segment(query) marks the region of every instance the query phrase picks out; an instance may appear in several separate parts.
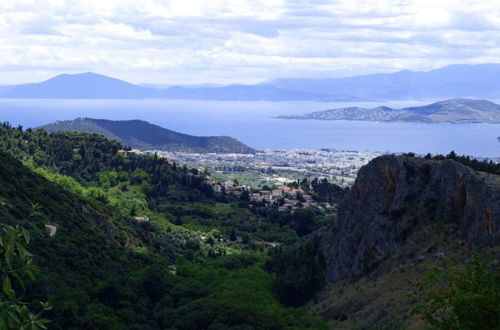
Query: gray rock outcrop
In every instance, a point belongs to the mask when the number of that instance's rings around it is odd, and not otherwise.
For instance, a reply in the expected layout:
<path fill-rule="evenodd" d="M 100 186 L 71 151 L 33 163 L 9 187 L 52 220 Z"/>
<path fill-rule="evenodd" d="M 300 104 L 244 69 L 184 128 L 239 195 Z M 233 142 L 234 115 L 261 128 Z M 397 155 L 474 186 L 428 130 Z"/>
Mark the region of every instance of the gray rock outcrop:
<path fill-rule="evenodd" d="M 326 277 L 333 282 L 353 280 L 374 269 L 385 260 L 406 246 L 406 240 L 418 226 L 439 222 L 451 225 L 455 234 L 465 241 L 472 244 L 498 244 L 500 240 L 500 178 L 494 175 L 488 176 L 476 172 L 472 169 L 452 160 L 437 161 L 401 156 L 387 155 L 375 159 L 361 169 L 354 185 L 339 209 L 338 218 L 334 224 L 319 231 L 315 238 L 319 250 L 326 262 Z"/>

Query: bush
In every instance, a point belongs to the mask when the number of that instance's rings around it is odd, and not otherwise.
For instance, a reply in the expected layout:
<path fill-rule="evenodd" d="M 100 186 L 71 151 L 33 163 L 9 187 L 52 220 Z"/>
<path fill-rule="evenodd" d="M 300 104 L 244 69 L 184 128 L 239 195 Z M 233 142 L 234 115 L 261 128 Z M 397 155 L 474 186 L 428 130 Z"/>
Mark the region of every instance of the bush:
<path fill-rule="evenodd" d="M 414 282 L 414 286 L 418 289 L 414 296 L 420 300 L 412 312 L 419 314 L 421 319 L 426 321 L 431 327 L 441 329 L 500 329 L 500 273 L 491 267 L 488 261 L 475 254 L 465 267 L 448 267 L 430 266 L 421 281 Z"/>

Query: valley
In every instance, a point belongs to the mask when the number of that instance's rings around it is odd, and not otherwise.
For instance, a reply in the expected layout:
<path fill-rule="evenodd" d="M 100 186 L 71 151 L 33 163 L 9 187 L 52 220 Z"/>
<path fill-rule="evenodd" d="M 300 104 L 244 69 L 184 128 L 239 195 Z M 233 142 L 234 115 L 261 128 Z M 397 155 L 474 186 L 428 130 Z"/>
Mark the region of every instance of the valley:
<path fill-rule="evenodd" d="M 441 256 L 448 256 L 453 264 L 459 264 L 476 249 L 496 263 L 499 183 L 500 168 L 496 163 L 460 157 L 453 153 L 416 158 L 414 154 L 379 156 L 373 153 L 326 150 L 318 151 L 282 151 L 251 154 L 230 154 L 148 153 L 126 149 L 121 143 L 97 134 L 65 131 L 48 133 L 44 129 L 27 130 L 4 123 L 0 128 L 0 215 L 3 225 L 22 226 L 33 238 L 30 247 L 39 270 L 22 297 L 27 302 L 47 301 L 53 308 L 42 313 L 53 329 L 78 328 L 122 328 L 153 329 L 168 327 L 180 329 L 247 326 L 266 329 L 291 328 L 325 329 L 340 326 L 397 324 L 414 325 L 419 323 L 411 313 L 412 302 L 403 297 L 412 292 L 410 282 L 422 277 L 424 259 L 440 264 Z M 216 179 L 217 171 L 186 166 L 201 163 L 237 168 L 244 163 L 256 170 L 270 167 L 273 172 L 283 166 L 297 175 L 307 173 L 311 178 L 257 183 L 254 187 L 241 185 L 236 177 Z M 339 171 L 345 182 L 330 181 L 322 169 L 327 163 L 330 171 Z M 388 288 L 388 282 L 392 285 L 383 310 L 377 307 L 381 299 L 371 299 Z M 390 278 L 404 271 L 403 281 L 394 282 Z M 449 232 L 444 241 L 441 235 L 443 231 Z M 354 184 L 345 181 L 356 176 Z"/>
<path fill-rule="evenodd" d="M 1 0 L 0 5 L 0 313 L 0 330 L 500 330 L 500 42 L 500 1 L 428 1 L 374 0 L 352 1 L 149 0 L 103 1 L 67 0 L 37 1 Z"/>

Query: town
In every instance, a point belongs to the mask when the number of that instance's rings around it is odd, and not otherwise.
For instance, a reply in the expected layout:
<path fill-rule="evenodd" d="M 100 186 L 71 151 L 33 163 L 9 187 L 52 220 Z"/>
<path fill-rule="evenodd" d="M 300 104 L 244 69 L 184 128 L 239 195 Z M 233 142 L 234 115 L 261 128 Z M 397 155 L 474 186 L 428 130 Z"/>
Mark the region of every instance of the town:
<path fill-rule="evenodd" d="M 170 162 L 196 169 L 189 174 L 204 177 L 205 183 L 209 184 L 214 192 L 235 197 L 248 202 L 252 205 L 275 207 L 279 211 L 294 210 L 298 208 L 318 207 L 324 209 L 332 208 L 335 204 L 335 198 L 320 196 L 315 189 L 321 184 L 341 190 L 352 185 L 359 168 L 383 153 L 377 152 L 359 151 L 341 151 L 326 149 L 320 150 L 282 150 L 274 151 L 268 150 L 252 154 L 191 153 L 183 152 L 148 151 L 166 159 Z"/>
<path fill-rule="evenodd" d="M 236 180 L 255 189 L 264 186 L 279 186 L 289 182 L 305 178 L 326 178 L 331 182 L 346 187 L 350 186 L 356 177 L 359 168 L 367 163 L 372 159 L 384 153 L 381 152 L 359 151 L 340 151 L 328 149 L 320 150 L 280 150 L 274 151 L 268 150 L 252 154 L 191 153 L 181 152 L 150 151 L 181 164 L 196 168 L 202 167 L 215 178 L 222 180 Z"/>

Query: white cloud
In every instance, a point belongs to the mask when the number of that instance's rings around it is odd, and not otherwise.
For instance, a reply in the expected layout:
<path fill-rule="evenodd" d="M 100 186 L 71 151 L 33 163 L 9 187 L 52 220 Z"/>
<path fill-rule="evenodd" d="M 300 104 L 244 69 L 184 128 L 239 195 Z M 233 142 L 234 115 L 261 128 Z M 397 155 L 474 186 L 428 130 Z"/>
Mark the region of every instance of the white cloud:
<path fill-rule="evenodd" d="M 291 76 L 340 76 L 407 69 L 424 70 L 454 63 L 500 62 L 500 5 L 490 0 L 331 0 L 107 0 L 1 0 L 0 8 L 0 83 L 17 83 L 29 80 L 40 80 L 62 72 L 94 71 L 137 82 L 174 83 L 229 82 L 255 82 L 266 79 Z"/>

